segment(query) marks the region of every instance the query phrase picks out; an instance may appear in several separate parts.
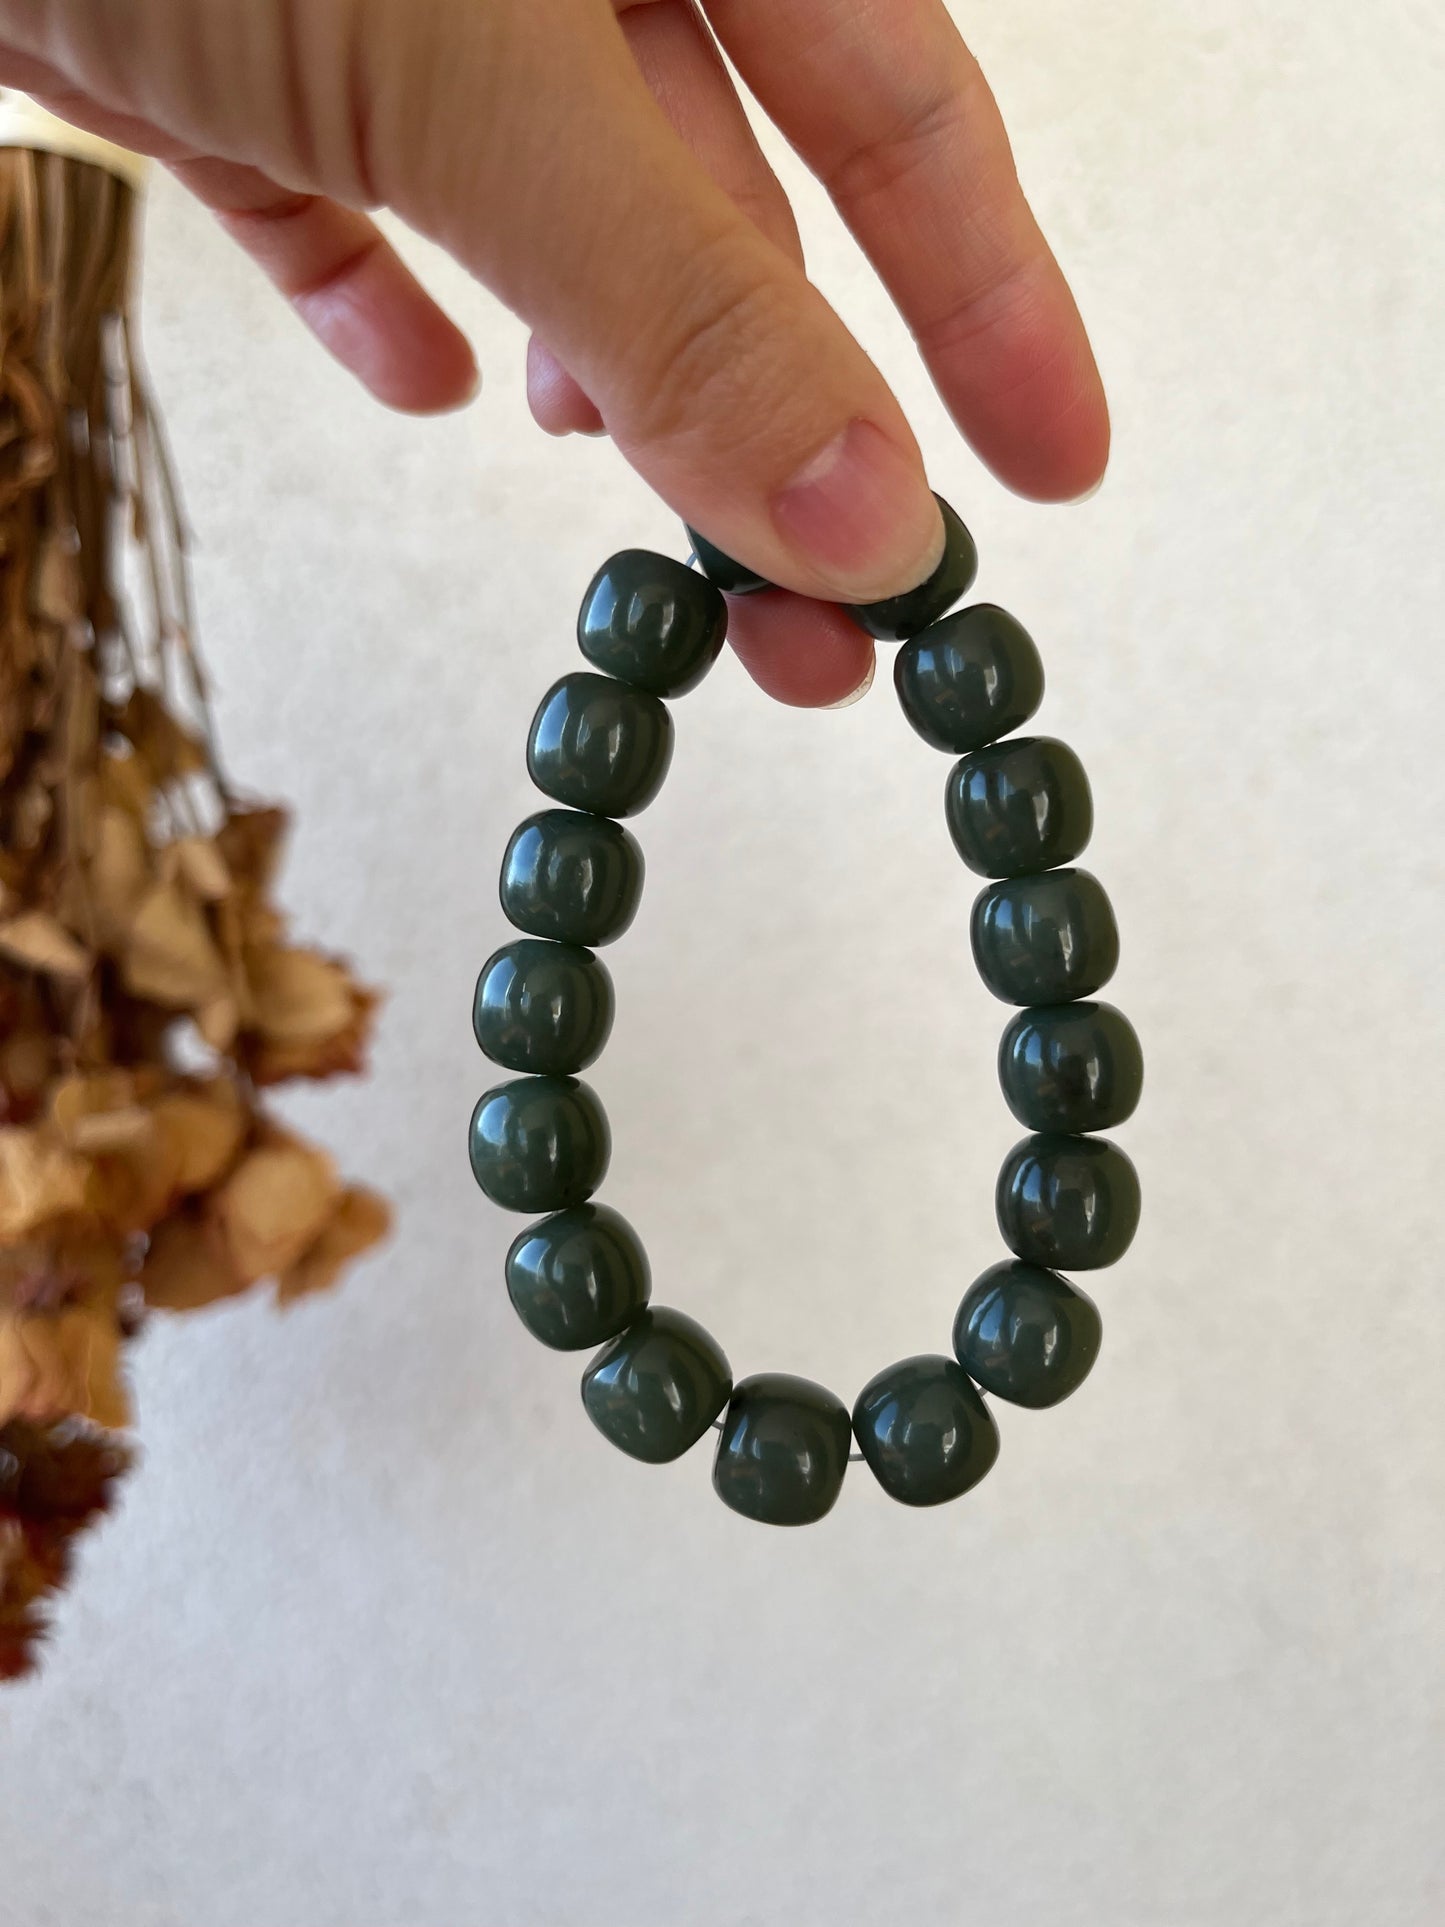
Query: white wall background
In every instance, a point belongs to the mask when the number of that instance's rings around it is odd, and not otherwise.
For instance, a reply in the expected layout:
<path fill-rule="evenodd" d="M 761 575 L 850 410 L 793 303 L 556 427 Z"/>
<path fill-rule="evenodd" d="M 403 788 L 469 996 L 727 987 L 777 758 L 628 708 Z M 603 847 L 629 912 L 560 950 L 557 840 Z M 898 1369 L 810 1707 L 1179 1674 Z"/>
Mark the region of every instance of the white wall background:
<path fill-rule="evenodd" d="M 519 328 L 435 257 L 420 258 L 479 342 L 488 389 L 470 414 L 428 426 L 385 416 L 329 366 L 196 208 L 162 185 L 151 216 L 145 331 L 199 528 L 199 593 L 234 768 L 300 809 L 287 893 L 301 928 L 353 951 L 392 992 L 371 1081 L 314 1095 L 297 1110 L 400 1205 L 400 1236 L 341 1293 L 279 1317 L 258 1301 L 153 1328 L 136 1354 L 146 1465 L 85 1555 L 43 1675 L 0 1702 L 0 1915 L 8 1927 L 702 1927 L 907 1921 L 911 1927 L 1424 1927 L 1445 1917 L 1445 1422 L 1442 646 L 1445 500 L 1445 26 L 1430 1 L 1027 1 L 959 10 L 1009 115 L 1024 177 L 1090 319 L 1114 407 L 1117 448 L 1106 490 L 1088 506 L 1048 511 L 1007 499 L 953 436 L 889 309 L 813 190 L 799 189 L 812 270 L 899 385 L 941 488 L 965 510 L 985 556 L 978 592 L 1014 607 L 1042 643 L 1052 682 L 1041 721 L 1081 749 L 1097 790 L 1093 862 L 1117 901 L 1126 947 L 1114 992 L 1145 1036 L 1150 1085 L 1125 1141 L 1143 1171 L 1147 1216 L 1130 1258 L 1097 1280 L 1107 1345 L 1089 1386 L 1053 1414 L 1001 1411 L 1001 1462 L 970 1499 L 928 1515 L 892 1506 L 857 1466 L 830 1520 L 799 1535 L 754 1528 L 714 1501 L 704 1447 L 669 1469 L 634 1466 L 594 1435 L 576 1401 L 579 1363 L 534 1347 L 508 1309 L 499 1268 L 513 1225 L 475 1193 L 462 1150 L 468 1108 L 488 1075 L 467 1030 L 472 975 L 504 931 L 493 890 L 504 836 L 531 803 L 520 751 L 536 696 L 571 660 L 574 604 L 598 560 L 631 542 L 676 548 L 678 529 L 605 444 L 549 444 L 525 417 Z M 992 1080 L 1002 1010 L 976 984 L 965 941 L 971 889 L 941 825 L 942 761 L 906 732 L 885 677 L 856 709 L 814 716 L 769 707 L 730 661 L 679 707 L 675 773 L 640 827 L 650 865 L 644 915 L 610 956 L 621 999 L 615 1042 L 596 1076 L 617 1137 L 610 1197 L 645 1233 L 659 1292 L 713 1326 L 739 1369 L 800 1369 L 849 1396 L 880 1363 L 946 1342 L 957 1297 L 998 1250 L 990 1187 L 1014 1131 Z"/>

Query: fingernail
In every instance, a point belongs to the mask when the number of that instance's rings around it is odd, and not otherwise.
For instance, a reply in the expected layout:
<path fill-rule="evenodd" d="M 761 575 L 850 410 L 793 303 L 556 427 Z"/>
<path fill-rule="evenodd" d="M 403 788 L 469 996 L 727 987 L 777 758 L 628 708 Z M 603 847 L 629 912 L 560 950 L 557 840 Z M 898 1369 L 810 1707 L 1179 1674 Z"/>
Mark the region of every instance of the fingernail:
<path fill-rule="evenodd" d="M 840 599 L 859 602 L 879 600 L 915 587 L 934 571 L 943 553 L 944 531 L 938 508 L 914 463 L 874 423 L 856 419 L 772 498 L 770 509 L 778 534 L 827 580 Z"/>
<path fill-rule="evenodd" d="M 874 682 L 877 666 L 876 653 L 871 661 L 865 678 L 854 691 L 835 702 L 819 707 L 829 710 L 840 710 L 854 705 L 866 695 Z"/>
<path fill-rule="evenodd" d="M 1094 484 L 1080 494 L 1075 497 L 1066 499 L 1065 505 L 1071 506 L 1080 505 L 1089 501 L 1097 495 L 1103 486 L 1106 476 L 1101 474 Z"/>

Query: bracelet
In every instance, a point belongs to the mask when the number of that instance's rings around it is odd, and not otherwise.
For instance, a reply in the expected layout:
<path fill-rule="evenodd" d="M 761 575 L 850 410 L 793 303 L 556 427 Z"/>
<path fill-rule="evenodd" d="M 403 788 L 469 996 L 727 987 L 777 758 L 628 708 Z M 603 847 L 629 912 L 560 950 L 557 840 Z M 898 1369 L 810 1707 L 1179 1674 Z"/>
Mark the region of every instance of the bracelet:
<path fill-rule="evenodd" d="M 613 980 L 595 950 L 623 935 L 636 916 L 644 875 L 642 851 L 624 823 L 658 795 L 673 753 L 673 725 L 666 703 L 700 684 L 725 642 L 728 594 L 748 594 L 769 585 L 688 529 L 700 572 L 661 554 L 629 549 L 606 561 L 585 592 L 576 633 L 589 668 L 564 674 L 544 696 L 528 735 L 527 770 L 553 806 L 526 818 L 507 843 L 500 880 L 501 909 L 522 935 L 487 959 L 476 986 L 472 1025 L 483 1053 L 517 1077 L 485 1092 L 471 1115 L 468 1153 L 477 1184 L 500 1207 L 543 1216 L 514 1239 L 504 1266 L 509 1297 L 527 1330 L 554 1350 L 599 1349 L 582 1374 L 582 1403 L 597 1429 L 629 1456 L 652 1463 L 675 1460 L 717 1426 L 713 1487 L 732 1509 L 767 1524 L 798 1525 L 821 1519 L 838 1499 L 854 1441 L 884 1491 L 907 1505 L 933 1505 L 962 1495 L 994 1465 L 1000 1438 L 983 1392 L 1028 1408 L 1052 1406 L 1080 1386 L 1098 1354 L 1102 1326 L 1094 1301 L 1059 1273 L 1113 1264 L 1128 1248 L 1139 1220 L 1139 1179 L 1125 1153 L 1093 1133 L 1122 1123 L 1135 1109 L 1143 1080 L 1139 1038 L 1122 1013 L 1093 997 L 1116 969 L 1120 944 L 1110 901 L 1091 873 L 1074 866 L 1092 831 L 1092 793 L 1077 755 L 1055 739 L 1012 735 L 1038 710 L 1045 678 L 1030 635 L 1000 607 L 981 603 L 947 614 L 973 583 L 977 552 L 965 526 L 940 498 L 947 538 L 938 570 L 913 592 L 849 611 L 873 637 L 900 643 L 893 679 L 905 716 L 925 742 L 956 757 L 945 783 L 946 824 L 963 863 L 987 880 L 972 909 L 971 948 L 986 988 L 1019 1010 L 1004 1032 L 997 1066 L 1006 1104 L 1029 1133 L 1005 1158 L 995 1193 L 999 1229 L 1014 1257 L 988 1267 L 963 1296 L 952 1332 L 953 1353 L 912 1356 L 877 1373 L 849 1410 L 830 1390 L 798 1376 L 761 1372 L 737 1382 L 717 1341 L 684 1312 L 652 1303 L 648 1260 L 634 1229 L 612 1208 L 590 1201 L 608 1169 L 611 1133 L 599 1098 L 577 1075 L 599 1057 L 614 1021 Z"/>

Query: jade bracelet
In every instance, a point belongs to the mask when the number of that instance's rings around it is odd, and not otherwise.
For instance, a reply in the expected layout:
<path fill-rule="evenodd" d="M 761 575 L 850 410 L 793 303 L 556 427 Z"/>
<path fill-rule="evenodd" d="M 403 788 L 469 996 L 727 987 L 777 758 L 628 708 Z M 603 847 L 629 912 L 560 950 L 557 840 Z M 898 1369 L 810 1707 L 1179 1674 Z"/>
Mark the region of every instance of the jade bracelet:
<path fill-rule="evenodd" d="M 1110 1265 L 1126 1251 L 1139 1221 L 1139 1185 L 1131 1160 L 1098 1133 L 1132 1114 L 1143 1082 L 1140 1042 L 1126 1017 L 1093 997 L 1114 973 L 1120 944 L 1111 905 L 1097 879 L 1074 864 L 1092 834 L 1092 794 L 1077 755 L 1054 738 L 1012 735 L 1036 713 L 1045 686 L 1037 648 L 1019 622 L 990 603 L 953 610 L 976 575 L 975 546 L 958 516 L 940 499 L 947 537 L 939 569 L 915 591 L 849 612 L 876 639 L 900 642 L 893 679 L 905 716 L 927 744 L 956 758 L 945 781 L 945 823 L 963 863 L 987 880 L 971 914 L 971 950 L 986 988 L 1019 1010 L 1004 1032 L 997 1067 L 1006 1104 L 1029 1133 L 1007 1155 L 995 1190 L 998 1226 L 1013 1257 L 988 1267 L 963 1296 L 952 1331 L 953 1353 L 912 1356 L 877 1373 L 849 1408 L 827 1388 L 791 1374 L 759 1373 L 735 1382 L 727 1357 L 711 1335 L 682 1311 L 652 1303 L 649 1262 L 635 1231 L 613 1208 L 591 1201 L 609 1166 L 610 1130 L 601 1102 L 579 1075 L 600 1056 L 614 1020 L 613 980 L 595 950 L 623 935 L 636 916 L 644 875 L 642 851 L 623 822 L 656 798 L 672 759 L 673 723 L 666 703 L 699 685 L 724 645 L 728 594 L 747 594 L 769 585 L 688 529 L 700 571 L 660 554 L 630 549 L 604 563 L 584 595 L 576 633 L 587 667 L 562 676 L 544 696 L 528 735 L 527 768 L 552 804 L 523 821 L 507 843 L 500 880 L 501 909 L 522 935 L 489 957 L 476 984 L 472 1024 L 482 1052 L 516 1077 L 483 1093 L 471 1117 L 468 1152 L 476 1183 L 500 1207 L 541 1216 L 513 1241 L 504 1266 L 510 1300 L 530 1333 L 557 1351 L 597 1350 L 582 1375 L 582 1403 L 599 1432 L 634 1459 L 671 1462 L 716 1426 L 713 1487 L 732 1509 L 767 1524 L 798 1525 L 821 1519 L 836 1503 L 851 1456 L 861 1456 L 890 1497 L 923 1506 L 959 1497 L 987 1474 L 998 1454 L 998 1430 L 983 1393 L 1027 1407 L 1052 1406 L 1080 1386 L 1100 1350 L 1101 1322 L 1094 1302 L 1060 1273 Z"/>

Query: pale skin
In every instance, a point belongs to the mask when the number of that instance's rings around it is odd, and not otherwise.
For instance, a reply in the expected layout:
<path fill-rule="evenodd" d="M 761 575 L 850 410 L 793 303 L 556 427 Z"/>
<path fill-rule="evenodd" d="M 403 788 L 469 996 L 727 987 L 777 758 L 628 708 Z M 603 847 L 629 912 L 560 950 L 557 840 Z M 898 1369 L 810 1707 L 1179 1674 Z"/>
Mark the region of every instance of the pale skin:
<path fill-rule="evenodd" d="M 398 259 L 365 210 L 386 206 L 447 249 L 532 328 L 527 386 L 534 418 L 550 434 L 604 433 L 676 513 L 782 588 L 733 603 L 731 640 L 762 689 L 788 703 L 836 704 L 867 684 L 874 647 L 834 606 L 909 588 L 933 566 L 942 534 L 916 442 L 887 383 L 804 273 L 795 220 L 716 51 L 719 41 L 768 115 L 825 186 L 905 319 L 954 423 L 1008 487 L 1039 501 L 1072 500 L 1098 483 L 1108 458 L 1109 424 L 1102 386 L 1074 300 L 1022 194 L 997 106 L 940 0 L 469 0 L 0 0 L 0 83 L 25 89 L 66 119 L 162 160 L 257 261 L 328 350 L 389 406 L 424 413 L 470 400 L 478 375 L 469 344 Z"/>

